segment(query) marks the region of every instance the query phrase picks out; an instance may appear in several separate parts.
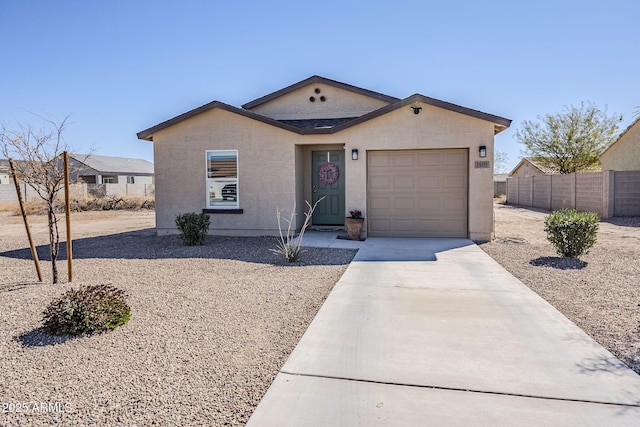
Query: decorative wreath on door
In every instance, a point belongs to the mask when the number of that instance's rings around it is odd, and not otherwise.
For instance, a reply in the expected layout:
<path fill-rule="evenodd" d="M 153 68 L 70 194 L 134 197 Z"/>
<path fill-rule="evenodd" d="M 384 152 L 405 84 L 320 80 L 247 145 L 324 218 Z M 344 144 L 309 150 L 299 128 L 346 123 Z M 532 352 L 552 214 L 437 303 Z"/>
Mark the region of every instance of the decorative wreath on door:
<path fill-rule="evenodd" d="M 330 163 L 326 163 L 326 164 L 319 168 L 319 176 L 320 182 L 326 185 L 331 185 L 335 183 L 338 179 L 339 175 L 338 167 L 334 164 Z"/>

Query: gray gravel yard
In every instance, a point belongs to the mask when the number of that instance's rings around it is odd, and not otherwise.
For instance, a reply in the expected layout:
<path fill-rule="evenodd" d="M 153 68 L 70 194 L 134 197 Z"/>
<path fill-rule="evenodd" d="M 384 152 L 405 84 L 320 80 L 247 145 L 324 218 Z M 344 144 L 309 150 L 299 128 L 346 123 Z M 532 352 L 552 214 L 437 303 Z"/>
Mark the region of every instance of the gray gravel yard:
<path fill-rule="evenodd" d="M 579 261 L 558 258 L 543 230 L 545 217 L 549 213 L 505 205 L 495 204 L 496 240 L 479 246 L 503 266 L 636 372 L 640 373 L 640 218 L 617 218 L 601 222 L 597 242 L 588 255 L 583 256 Z"/>
<path fill-rule="evenodd" d="M 88 213 L 74 214 L 74 285 L 109 283 L 128 292 L 133 317 L 128 323 L 109 333 L 76 339 L 51 338 L 40 329 L 41 312 L 49 302 L 72 286 L 34 283 L 35 275 L 24 231 L 17 217 L 0 216 L 0 403 L 3 408 L 0 425 L 127 425 L 241 425 L 245 423 L 332 288 L 345 270 L 356 251 L 328 249 L 309 249 L 298 264 L 286 265 L 267 249 L 275 247 L 274 238 L 211 238 L 203 247 L 184 247 L 177 236 L 157 237 L 153 228 L 154 212 Z M 47 243 L 44 219 L 35 217 L 32 229 L 40 245 Z M 66 278 L 66 263 L 60 261 L 61 277 Z M 40 256 L 47 258 L 47 247 L 41 247 Z M 48 276 L 49 263 L 45 261 L 42 268 Z"/>

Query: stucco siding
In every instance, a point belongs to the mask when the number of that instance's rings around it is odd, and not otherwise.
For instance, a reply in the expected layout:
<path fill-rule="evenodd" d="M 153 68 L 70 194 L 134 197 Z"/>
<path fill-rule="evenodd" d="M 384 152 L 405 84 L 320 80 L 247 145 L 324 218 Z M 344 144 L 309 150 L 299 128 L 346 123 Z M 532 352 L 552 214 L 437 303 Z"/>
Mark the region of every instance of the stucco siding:
<path fill-rule="evenodd" d="M 245 234 L 264 235 L 277 233 L 276 209 L 281 208 L 286 216 L 295 203 L 301 221 L 304 200 L 311 200 L 311 150 L 320 149 L 345 149 L 345 214 L 352 209 L 362 210 L 366 219 L 366 199 L 367 150 L 468 148 L 469 210 L 468 221 L 469 237 L 476 240 L 490 240 L 493 226 L 492 200 L 493 194 L 493 148 L 494 124 L 487 121 L 421 103 L 422 111 L 416 116 L 409 107 L 399 109 L 334 134 L 312 135 L 300 135 L 220 109 L 209 110 L 153 134 L 156 172 L 156 220 L 159 234 L 176 232 L 174 221 L 176 214 L 187 212 L 201 212 L 205 205 L 205 150 L 238 149 L 238 186 L 239 208 L 243 210 L 242 214 L 211 214 L 211 234 Z M 478 158 L 478 148 L 481 144 L 487 146 L 487 158 Z M 490 161 L 488 168 L 476 168 L 474 163 L 479 160 Z M 359 149 L 359 160 L 351 160 L 351 149 Z M 331 94 L 327 86 L 327 98 Z"/>
<path fill-rule="evenodd" d="M 640 120 L 638 120 L 610 147 L 600 156 L 600 160 L 603 170 L 628 171 L 636 171 L 640 170 Z"/>
<path fill-rule="evenodd" d="M 347 190 L 347 206 L 361 209 L 366 219 L 366 158 L 365 154 L 367 150 L 389 150 L 465 148 L 469 149 L 469 217 L 469 237 L 476 240 L 490 240 L 492 231 L 493 170 L 492 163 L 490 168 L 475 168 L 475 160 L 493 159 L 493 143 L 494 129 L 491 123 L 432 106 L 422 104 L 421 114 L 416 115 L 408 108 L 402 108 L 337 134 L 343 137 L 346 152 L 350 153 L 355 148 L 359 150 L 361 155 L 358 161 L 347 160 L 349 178 Z M 483 159 L 478 158 L 478 149 L 480 145 L 487 145 L 487 157 Z"/>
<path fill-rule="evenodd" d="M 201 212 L 206 202 L 206 170 L 205 151 L 210 150 L 238 150 L 238 192 L 239 208 L 244 210 L 242 214 L 211 214 L 211 230 L 218 234 L 232 233 L 237 234 L 273 234 L 277 232 L 276 209 L 281 207 L 287 216 L 295 202 L 295 148 L 289 132 L 222 110 L 212 110 L 177 124 L 154 135 L 154 151 L 156 170 L 156 222 L 159 233 L 175 230 L 175 215 L 187 212 Z"/>
<path fill-rule="evenodd" d="M 387 102 L 348 91 L 325 84 L 319 83 L 309 85 L 251 109 L 252 111 L 265 116 L 279 120 L 287 120 L 321 118 L 334 118 L 357 117 L 380 108 L 388 104 Z M 319 89 L 320 93 L 316 93 L 315 89 Z M 310 98 L 314 98 L 314 102 L 310 102 Z M 324 102 L 320 99 L 324 97 Z"/>

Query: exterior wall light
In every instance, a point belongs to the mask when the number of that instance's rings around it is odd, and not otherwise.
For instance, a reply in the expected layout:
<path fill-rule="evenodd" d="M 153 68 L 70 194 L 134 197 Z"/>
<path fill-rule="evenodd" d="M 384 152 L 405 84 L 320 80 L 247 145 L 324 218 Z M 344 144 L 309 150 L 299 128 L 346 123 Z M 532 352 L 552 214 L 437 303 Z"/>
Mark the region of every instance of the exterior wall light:
<path fill-rule="evenodd" d="M 412 109 L 414 114 L 419 114 L 421 109 L 422 109 L 422 107 L 416 106 L 411 106 L 410 108 Z"/>
<path fill-rule="evenodd" d="M 358 160 L 358 149 L 352 149 L 352 160 Z"/>
<path fill-rule="evenodd" d="M 479 157 L 483 158 L 486 157 L 487 153 L 486 150 L 486 146 L 482 145 L 479 148 Z"/>

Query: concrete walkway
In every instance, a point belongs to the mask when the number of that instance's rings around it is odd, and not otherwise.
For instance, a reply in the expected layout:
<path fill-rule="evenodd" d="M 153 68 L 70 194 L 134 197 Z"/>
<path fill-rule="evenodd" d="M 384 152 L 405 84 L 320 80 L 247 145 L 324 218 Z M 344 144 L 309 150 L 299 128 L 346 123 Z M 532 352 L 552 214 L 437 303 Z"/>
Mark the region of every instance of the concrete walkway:
<path fill-rule="evenodd" d="M 359 252 L 331 293 L 250 419 L 248 426 L 467 426 L 526 425 L 591 426 L 623 426 L 640 425 L 640 377 L 628 368 L 545 301 L 515 278 L 468 239 L 423 239 L 369 238 L 363 242 L 347 242 L 361 247 Z M 308 233 L 309 244 L 330 246 L 337 243 L 327 234 L 323 237 Z"/>

